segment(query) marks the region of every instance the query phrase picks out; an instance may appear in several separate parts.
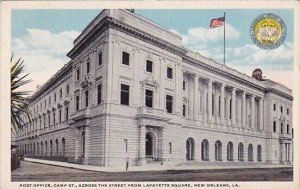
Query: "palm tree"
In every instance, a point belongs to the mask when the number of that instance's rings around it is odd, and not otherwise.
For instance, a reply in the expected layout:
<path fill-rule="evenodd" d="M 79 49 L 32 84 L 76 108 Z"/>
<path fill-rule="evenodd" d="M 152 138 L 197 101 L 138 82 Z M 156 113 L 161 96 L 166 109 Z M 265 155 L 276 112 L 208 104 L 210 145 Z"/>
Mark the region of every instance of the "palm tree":
<path fill-rule="evenodd" d="M 24 66 L 23 62 L 25 62 L 20 58 L 15 62 L 13 62 L 13 54 L 10 61 L 11 65 L 11 117 L 11 129 L 14 134 L 18 135 L 18 129 L 22 129 L 22 125 L 24 125 L 24 118 L 27 117 L 30 121 L 30 115 L 26 98 L 27 95 L 29 95 L 30 91 L 20 91 L 20 89 L 19 88 L 31 82 L 31 80 L 25 80 L 25 78 L 30 74 L 23 74 L 24 70 Z"/>

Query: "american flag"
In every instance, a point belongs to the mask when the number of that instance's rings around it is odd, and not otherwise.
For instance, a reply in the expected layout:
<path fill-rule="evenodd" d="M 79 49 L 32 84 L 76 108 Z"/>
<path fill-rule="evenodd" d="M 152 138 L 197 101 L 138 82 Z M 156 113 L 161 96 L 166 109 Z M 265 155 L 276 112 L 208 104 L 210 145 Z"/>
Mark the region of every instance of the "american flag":
<path fill-rule="evenodd" d="M 223 26 L 224 25 L 225 17 L 218 17 L 220 18 L 215 18 L 211 20 L 210 27 L 211 28 L 220 27 L 218 26 Z"/>

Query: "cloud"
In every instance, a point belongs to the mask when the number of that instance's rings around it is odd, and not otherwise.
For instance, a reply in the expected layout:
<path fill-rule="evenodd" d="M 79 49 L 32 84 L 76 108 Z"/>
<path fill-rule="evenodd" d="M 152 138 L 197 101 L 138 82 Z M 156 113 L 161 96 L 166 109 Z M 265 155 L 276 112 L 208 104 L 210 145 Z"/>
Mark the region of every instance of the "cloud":
<path fill-rule="evenodd" d="M 206 27 L 198 27 L 196 28 L 190 28 L 187 32 L 187 34 L 183 34 L 182 37 L 183 41 L 183 45 L 188 46 L 199 45 L 197 44 L 210 42 L 211 43 L 217 42 L 224 39 L 224 34 L 223 27 L 219 27 L 211 29 L 210 29 Z M 232 26 L 233 25 L 227 24 L 226 25 L 226 39 L 235 39 L 239 38 L 240 34 L 241 33 Z M 178 34 L 180 33 L 173 29 L 171 31 Z"/>
<path fill-rule="evenodd" d="M 12 52 L 14 52 L 14 57 L 16 58 L 21 57 L 24 61 L 25 68 L 25 72 L 30 74 L 28 78 L 34 81 L 24 87 L 24 90 L 35 91 L 37 85 L 42 85 L 53 75 L 65 64 L 70 60 L 66 55 L 69 50 L 73 47 L 73 42 L 76 37 L 81 33 L 77 31 L 66 31 L 58 33 L 52 33 L 47 30 L 33 28 L 27 29 L 26 35 L 20 38 L 12 39 Z"/>

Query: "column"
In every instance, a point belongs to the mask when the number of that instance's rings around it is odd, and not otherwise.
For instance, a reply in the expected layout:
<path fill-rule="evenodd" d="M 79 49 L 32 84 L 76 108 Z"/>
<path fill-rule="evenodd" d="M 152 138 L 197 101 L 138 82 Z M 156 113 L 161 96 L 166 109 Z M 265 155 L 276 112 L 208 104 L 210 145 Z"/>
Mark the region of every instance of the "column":
<path fill-rule="evenodd" d="M 140 125 L 140 131 L 139 142 L 140 146 L 139 149 L 140 151 L 139 156 L 141 165 L 142 165 L 146 164 L 145 151 L 145 144 L 146 146 L 145 142 L 146 130 L 145 125 Z"/>
<path fill-rule="evenodd" d="M 195 91 L 194 86 L 192 83 L 192 81 L 189 76 L 188 85 L 188 114 L 187 114 L 189 119 L 193 119 L 194 117 L 194 89 Z"/>
<path fill-rule="evenodd" d="M 263 112 L 264 114 L 263 109 L 263 99 L 262 97 L 259 101 L 259 128 L 258 128 L 260 131 L 263 130 Z"/>
<path fill-rule="evenodd" d="M 247 105 L 246 100 L 246 92 L 244 91 L 242 95 L 242 127 L 246 127 L 246 103 Z"/>
<path fill-rule="evenodd" d="M 225 98 L 224 92 L 225 94 L 225 85 L 223 84 L 221 84 L 220 101 L 221 106 L 220 109 L 221 107 L 220 111 L 221 123 L 224 123 L 225 122 L 224 117 L 225 116 L 224 113 L 225 113 L 224 111 L 225 105 L 224 96 Z"/>
<path fill-rule="evenodd" d="M 211 121 L 212 117 L 212 81 L 210 78 L 208 81 L 208 121 Z"/>
<path fill-rule="evenodd" d="M 254 126 L 254 121 L 255 107 L 255 100 L 254 93 L 251 98 L 251 127 L 253 130 Z"/>
<path fill-rule="evenodd" d="M 194 119 L 199 119 L 199 103 L 200 99 L 199 90 L 199 79 L 197 75 L 195 75 L 194 78 L 194 105 L 193 103 L 194 107 Z"/>
<path fill-rule="evenodd" d="M 285 162 L 289 161 L 288 160 L 288 154 L 287 147 L 287 143 L 285 143 Z"/>
<path fill-rule="evenodd" d="M 232 104 L 231 109 L 232 107 L 231 116 L 232 125 L 235 126 L 236 120 L 235 116 L 236 116 L 235 110 L 236 98 L 236 88 L 233 88 L 232 91 Z"/>
<path fill-rule="evenodd" d="M 74 135 L 75 143 L 75 158 L 74 156 L 75 162 L 77 162 L 79 161 L 81 146 L 81 141 L 80 130 L 76 128 L 74 128 L 74 133 L 75 137 Z M 50 142 L 48 145 L 48 149 L 51 149 L 50 148 Z M 51 150 L 47 150 L 49 151 Z M 45 146 L 46 148 L 46 145 Z"/>

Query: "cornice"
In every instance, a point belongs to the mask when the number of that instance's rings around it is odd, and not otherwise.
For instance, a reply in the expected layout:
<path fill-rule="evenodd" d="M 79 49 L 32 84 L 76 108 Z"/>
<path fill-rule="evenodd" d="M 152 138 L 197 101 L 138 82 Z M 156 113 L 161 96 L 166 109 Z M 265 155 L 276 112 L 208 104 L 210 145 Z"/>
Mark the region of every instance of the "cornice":
<path fill-rule="evenodd" d="M 190 63 L 194 64 L 203 69 L 212 73 L 217 74 L 221 76 L 229 79 L 241 84 L 246 85 L 257 90 L 264 92 L 266 92 L 266 90 L 265 88 L 248 81 L 244 79 L 229 73 L 222 70 L 200 62 L 201 61 L 196 60 L 193 58 L 186 56 L 183 57 L 183 62 Z"/>
<path fill-rule="evenodd" d="M 142 40 L 146 42 L 154 45 L 174 53 L 180 56 L 184 56 L 183 55 L 188 52 L 183 48 L 179 46 L 173 44 L 160 38 L 154 36 L 142 30 L 118 20 L 112 17 L 106 16 L 85 36 L 77 45 L 76 44 L 73 48 L 67 55 L 69 57 L 73 59 L 78 54 L 84 50 L 89 44 L 105 30 L 109 28 L 111 28 L 116 29 L 134 37 Z"/>
<path fill-rule="evenodd" d="M 272 93 L 287 99 L 293 101 L 293 96 L 286 94 L 278 90 L 271 88 L 267 88 L 266 91 L 266 93 Z"/>

